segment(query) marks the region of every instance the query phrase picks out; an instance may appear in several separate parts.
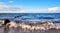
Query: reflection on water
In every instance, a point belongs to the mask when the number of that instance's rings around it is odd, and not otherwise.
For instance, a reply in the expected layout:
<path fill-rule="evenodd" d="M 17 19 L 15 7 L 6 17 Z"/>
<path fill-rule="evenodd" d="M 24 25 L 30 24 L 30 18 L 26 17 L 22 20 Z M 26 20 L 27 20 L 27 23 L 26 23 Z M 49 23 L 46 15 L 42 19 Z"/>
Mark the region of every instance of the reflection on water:
<path fill-rule="evenodd" d="M 3 29 L 5 30 L 2 32 L 7 33 L 9 32 L 9 27 L 8 29 L 5 25 Z"/>
<path fill-rule="evenodd" d="M 60 30 L 48 30 L 42 31 L 44 30 L 38 31 L 40 30 L 33 30 L 35 31 L 31 30 L 23 30 L 19 28 L 12 28 L 10 29 L 6 27 L 2 27 L 1 29 L 0 27 L 0 33 L 60 33 Z"/>

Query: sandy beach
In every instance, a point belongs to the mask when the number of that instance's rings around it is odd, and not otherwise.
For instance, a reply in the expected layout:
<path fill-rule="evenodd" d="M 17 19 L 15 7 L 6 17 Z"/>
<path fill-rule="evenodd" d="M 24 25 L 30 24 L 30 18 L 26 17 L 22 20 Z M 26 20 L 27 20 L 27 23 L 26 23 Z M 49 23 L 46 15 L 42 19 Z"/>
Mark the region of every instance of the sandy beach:
<path fill-rule="evenodd" d="M 60 30 L 53 30 L 55 29 L 49 30 L 40 30 L 42 31 L 36 30 L 32 30 L 30 31 L 26 30 L 22 30 L 18 28 L 10 29 L 8 29 L 0 28 L 0 33 L 60 33 Z"/>

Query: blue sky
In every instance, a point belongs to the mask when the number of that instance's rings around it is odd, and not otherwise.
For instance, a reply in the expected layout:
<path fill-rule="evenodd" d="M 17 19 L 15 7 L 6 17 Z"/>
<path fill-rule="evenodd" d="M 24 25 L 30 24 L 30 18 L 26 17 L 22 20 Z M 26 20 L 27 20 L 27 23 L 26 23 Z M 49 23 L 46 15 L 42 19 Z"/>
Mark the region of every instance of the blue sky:
<path fill-rule="evenodd" d="M 0 6 L 2 4 L 4 5 L 4 8 L 5 6 L 11 7 L 9 8 L 8 12 L 35 13 L 37 12 L 37 13 L 59 13 L 60 12 L 60 0 L 0 0 Z M 13 9 L 13 8 L 16 8 L 14 10 L 16 10 L 16 11 L 11 10 L 11 8 Z M 3 12 L 7 12 L 7 10 L 6 11 L 3 11 Z M 8 9 L 8 8 L 6 7 Z M 1 7 L 1 6 L 0 7 Z M 1 9 L 0 9 L 1 10 Z M 2 11 L 1 11 L 2 12 Z"/>

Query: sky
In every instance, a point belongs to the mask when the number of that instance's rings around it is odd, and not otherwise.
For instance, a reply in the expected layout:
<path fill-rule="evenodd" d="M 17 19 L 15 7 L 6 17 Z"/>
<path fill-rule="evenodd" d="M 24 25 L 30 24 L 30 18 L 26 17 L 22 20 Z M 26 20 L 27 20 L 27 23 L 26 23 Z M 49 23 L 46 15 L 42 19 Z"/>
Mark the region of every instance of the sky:
<path fill-rule="evenodd" d="M 0 0 L 0 13 L 60 13 L 60 0 Z"/>

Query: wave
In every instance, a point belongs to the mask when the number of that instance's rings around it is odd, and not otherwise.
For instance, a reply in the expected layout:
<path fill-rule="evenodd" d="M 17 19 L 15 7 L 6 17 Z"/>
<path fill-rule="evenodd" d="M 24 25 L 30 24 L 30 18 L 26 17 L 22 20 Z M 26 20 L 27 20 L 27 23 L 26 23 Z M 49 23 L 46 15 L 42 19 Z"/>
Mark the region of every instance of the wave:
<path fill-rule="evenodd" d="M 60 20 L 60 13 L 0 13 L 0 19 L 6 19 L 6 18 L 14 21 L 17 20 L 18 20 L 21 21 L 19 20 L 24 21 L 30 21 L 34 22 L 45 21 L 56 21 Z"/>
<path fill-rule="evenodd" d="M 23 29 L 34 30 L 43 30 L 56 29 L 60 29 L 60 25 L 57 25 L 52 22 L 45 21 L 43 22 L 31 22 L 27 23 L 23 22 L 19 23 L 21 22 L 17 23 L 12 21 L 6 25 L 7 27 L 12 28 L 17 28 L 18 27 Z M 0 25 L 1 27 L 4 21 L 2 19 L 0 22 L 1 22 Z"/>

